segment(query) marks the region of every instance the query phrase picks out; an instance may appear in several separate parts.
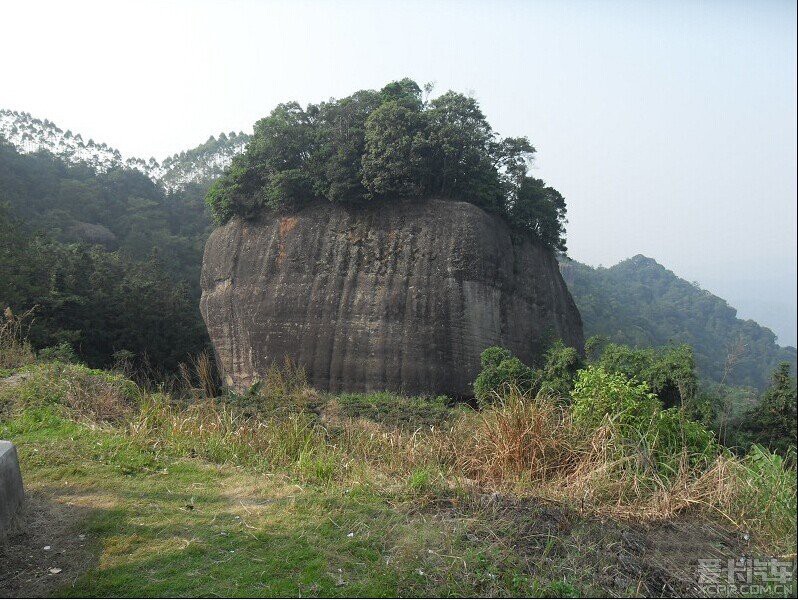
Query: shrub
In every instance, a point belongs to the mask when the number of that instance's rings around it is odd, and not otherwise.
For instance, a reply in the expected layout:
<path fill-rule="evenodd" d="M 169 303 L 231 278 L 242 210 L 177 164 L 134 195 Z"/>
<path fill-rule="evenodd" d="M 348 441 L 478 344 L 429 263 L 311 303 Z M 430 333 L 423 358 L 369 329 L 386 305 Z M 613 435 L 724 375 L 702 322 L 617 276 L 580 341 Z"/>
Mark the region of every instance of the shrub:
<path fill-rule="evenodd" d="M 592 366 L 579 371 L 572 393 L 574 401 L 573 414 L 576 423 L 594 429 L 601 425 L 608 416 L 624 430 L 647 430 L 660 406 L 657 398 L 650 390 L 646 383 L 639 383 L 618 373 L 609 373 L 601 367 Z"/>
<path fill-rule="evenodd" d="M 508 350 L 503 348 L 494 346 L 486 349 L 481 355 L 481 364 L 482 368 L 473 385 L 476 399 L 482 405 L 495 401 L 499 395 L 509 387 L 515 388 L 522 393 L 529 392 L 534 388 L 537 378 L 534 370 L 523 363 Z"/>
<path fill-rule="evenodd" d="M 698 389 L 698 377 L 696 372 L 693 351 L 689 345 L 667 346 L 660 348 L 632 348 L 628 346 L 610 343 L 604 349 L 598 364 L 608 372 L 621 374 L 631 379 L 646 382 L 653 393 L 657 395 L 666 408 L 677 407 L 692 403 Z"/>
<path fill-rule="evenodd" d="M 593 430 L 607 422 L 617 429 L 625 443 L 631 443 L 640 452 L 650 457 L 658 468 L 667 467 L 671 469 L 685 457 L 691 464 L 711 458 L 715 451 L 714 434 L 697 422 L 687 419 L 678 408 L 663 409 L 658 397 L 650 391 L 647 383 L 639 383 L 618 373 L 609 373 L 601 367 L 592 366 L 579 372 L 573 391 L 573 416 L 576 423 Z"/>
<path fill-rule="evenodd" d="M 541 378 L 540 392 L 566 399 L 570 394 L 576 374 L 582 366 L 582 360 L 576 348 L 565 346 L 561 340 L 557 340 L 544 354 L 544 365 L 540 374 Z"/>
<path fill-rule="evenodd" d="M 690 461 L 694 462 L 710 459 L 716 452 L 717 448 L 714 434 L 698 422 L 688 419 L 678 409 L 672 408 L 657 412 L 655 427 L 657 437 L 656 451 L 661 457 L 674 458 L 681 453 L 686 452 Z"/>
<path fill-rule="evenodd" d="M 764 392 L 759 403 L 743 415 L 738 426 L 740 430 L 739 438 L 767 447 L 783 456 L 787 456 L 791 449 L 796 448 L 796 379 L 790 375 L 790 364 L 783 361 L 773 373 L 771 386 Z"/>
<path fill-rule="evenodd" d="M 62 342 L 55 346 L 51 346 L 41 349 L 38 353 L 38 359 L 47 362 L 78 363 L 80 362 L 72 346 L 67 342 Z"/>

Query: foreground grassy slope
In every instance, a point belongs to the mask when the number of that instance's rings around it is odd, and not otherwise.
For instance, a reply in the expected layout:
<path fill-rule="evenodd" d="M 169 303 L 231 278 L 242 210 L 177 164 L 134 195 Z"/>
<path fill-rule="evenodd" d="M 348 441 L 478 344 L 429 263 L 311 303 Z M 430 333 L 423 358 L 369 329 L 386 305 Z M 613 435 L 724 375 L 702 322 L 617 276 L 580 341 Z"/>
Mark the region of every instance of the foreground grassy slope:
<path fill-rule="evenodd" d="M 501 532 L 490 531 L 503 520 L 499 511 L 449 500 L 442 510 L 436 497 L 417 490 L 426 484 L 422 475 L 395 489 L 381 489 L 370 481 L 351 481 L 346 486 L 318 483 L 318 472 L 311 466 L 306 476 L 255 472 L 145 449 L 117 431 L 68 421 L 49 409 L 37 409 L 2 424 L 0 436 L 17 442 L 29 496 L 25 530 L 11 540 L 15 546 L 7 553 L 17 579 L 1 590 L 4 595 L 39 593 L 78 597 L 89 596 L 356 596 L 512 594 L 575 594 L 579 577 L 574 569 L 533 580 L 522 568 L 522 562 Z M 19 551 L 34 553 L 32 561 L 13 557 Z M 591 590 L 595 585 L 586 580 L 579 589 Z"/>
<path fill-rule="evenodd" d="M 146 393 L 119 375 L 51 362 L 15 369 L 0 385 L 0 437 L 17 443 L 28 494 L 27 505 L 0 558 L 0 596 L 236 596 L 651 595 L 695 593 L 695 565 L 699 558 L 794 554 L 795 526 L 795 473 L 780 467 L 756 472 L 731 459 L 658 488 L 642 475 L 619 486 L 596 473 L 619 477 L 618 466 L 576 454 L 576 442 L 554 436 L 575 435 L 562 411 L 549 409 L 541 399 L 507 398 L 503 405 L 481 411 L 447 408 L 442 400 L 400 398 L 388 395 L 324 397 L 302 386 L 300 378 L 276 373 L 255 396 L 180 401 L 161 393 Z M 750 491 L 767 499 L 766 506 L 754 501 Z M 538 442 L 522 435 L 534 429 Z M 585 480 L 596 489 L 587 494 Z"/>
<path fill-rule="evenodd" d="M 67 422 L 45 409 L 5 424 L 2 434 L 18 442 L 29 493 L 39 510 L 53 502 L 81 508 L 83 514 L 74 520 L 73 537 L 85 536 L 90 568 L 87 573 L 69 572 L 73 557 L 57 553 L 70 547 L 69 539 L 48 542 L 52 549 L 49 563 L 68 572 L 36 583 L 64 595 L 80 596 L 227 595 L 309 595 L 363 596 L 396 594 L 400 590 L 464 592 L 462 579 L 433 584 L 417 573 L 431 561 L 420 550 L 447 551 L 454 530 L 423 526 L 430 517 L 393 509 L 394 497 L 377 494 L 366 484 L 346 489 L 304 484 L 281 475 L 249 473 L 238 468 L 215 466 L 199 460 L 174 460 L 166 455 L 144 450 L 116 433 Z M 45 532 L 37 531 L 43 541 L 48 539 Z"/>

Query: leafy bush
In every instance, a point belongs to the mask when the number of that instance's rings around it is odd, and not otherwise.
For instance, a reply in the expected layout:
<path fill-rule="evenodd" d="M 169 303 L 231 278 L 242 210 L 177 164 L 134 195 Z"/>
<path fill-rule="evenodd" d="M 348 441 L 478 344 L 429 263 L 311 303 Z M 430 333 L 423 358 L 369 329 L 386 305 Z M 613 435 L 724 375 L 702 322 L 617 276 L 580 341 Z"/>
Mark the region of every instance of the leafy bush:
<path fill-rule="evenodd" d="M 680 460 L 685 453 L 692 463 L 710 457 L 715 451 L 714 434 L 697 422 L 687 419 L 679 409 L 673 408 L 665 410 L 656 395 L 651 392 L 647 383 L 641 383 L 617 373 L 609 373 L 601 367 L 591 366 L 579 372 L 572 394 L 574 400 L 573 415 L 575 423 L 594 430 L 606 422 L 617 428 L 623 439 L 638 446 L 640 450 L 650 454 L 660 467 Z"/>
<path fill-rule="evenodd" d="M 540 374 L 541 379 L 540 391 L 561 398 L 566 398 L 570 396 L 576 374 L 583 365 L 581 357 L 575 348 L 565 346 L 561 340 L 557 340 L 544 354 L 544 364 Z"/>
<path fill-rule="evenodd" d="M 476 399 L 481 404 L 491 403 L 510 386 L 523 392 L 531 391 L 537 381 L 537 377 L 533 369 L 525 365 L 507 349 L 494 346 L 483 351 L 481 355 L 481 364 L 482 368 L 473 385 Z"/>
<path fill-rule="evenodd" d="M 682 452 L 687 452 L 688 458 L 693 462 L 709 459 L 717 450 L 715 435 L 700 423 L 685 417 L 683 413 L 675 408 L 658 411 L 654 430 L 657 435 L 655 449 L 660 456 L 671 458 L 678 457 Z"/>
<path fill-rule="evenodd" d="M 57 361 L 64 363 L 76 363 L 80 362 L 72 346 L 67 342 L 62 342 L 55 346 L 49 346 L 40 350 L 38 353 L 37 358 L 42 361 L 49 362 Z"/>
<path fill-rule="evenodd" d="M 648 430 L 660 405 L 656 395 L 651 392 L 648 384 L 634 381 L 621 374 L 608 372 L 602 367 L 590 366 L 586 369 L 579 371 L 572 393 L 573 401 L 573 415 L 576 423 L 590 428 L 598 428 L 608 416 L 623 429 L 642 431 Z"/>
<path fill-rule="evenodd" d="M 666 408 L 683 406 L 691 401 L 695 397 L 698 385 L 698 377 L 696 372 L 692 348 L 685 344 L 678 346 L 667 346 L 660 348 L 637 348 L 616 344 L 608 344 L 604 349 L 598 362 L 600 366 L 609 372 L 622 374 L 627 377 L 646 382 L 653 393 L 658 396 Z"/>

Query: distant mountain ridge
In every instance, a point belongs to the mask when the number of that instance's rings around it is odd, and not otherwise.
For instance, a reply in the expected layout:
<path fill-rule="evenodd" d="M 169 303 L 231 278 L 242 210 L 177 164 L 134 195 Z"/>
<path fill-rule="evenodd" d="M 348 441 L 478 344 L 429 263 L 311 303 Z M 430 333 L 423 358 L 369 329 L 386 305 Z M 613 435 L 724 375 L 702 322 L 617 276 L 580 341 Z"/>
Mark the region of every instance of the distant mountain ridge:
<path fill-rule="evenodd" d="M 91 139 L 85 141 L 80 133 L 74 134 L 69 130 L 64 131 L 49 119 L 34 118 L 30 113 L 0 109 L 0 137 L 4 138 L 23 155 L 43 150 L 55 155 L 70 164 L 87 164 L 100 174 L 111 169 L 121 167 L 139 171 L 164 187 L 166 191 L 174 191 L 192 183 L 206 183 L 218 177 L 231 162 L 234 156 L 241 153 L 250 139 L 249 135 L 242 132 L 221 133 L 218 137 L 212 136 L 204 143 L 195 148 L 169 157 L 160 163 L 154 158 L 124 157 L 120 151 L 103 143 L 98 143 Z"/>
<path fill-rule="evenodd" d="M 560 259 L 561 271 L 582 315 L 586 337 L 600 335 L 614 342 L 643 347 L 687 343 L 693 347 L 697 365 L 702 376 L 717 382 L 762 389 L 767 385 L 771 373 L 781 361 L 789 362 L 796 369 L 796 348 L 779 346 L 773 331 L 751 320 L 737 318 L 737 311 L 721 298 L 679 277 L 653 259 L 642 255 L 637 255 L 608 268 L 593 267 L 568 259 Z"/>

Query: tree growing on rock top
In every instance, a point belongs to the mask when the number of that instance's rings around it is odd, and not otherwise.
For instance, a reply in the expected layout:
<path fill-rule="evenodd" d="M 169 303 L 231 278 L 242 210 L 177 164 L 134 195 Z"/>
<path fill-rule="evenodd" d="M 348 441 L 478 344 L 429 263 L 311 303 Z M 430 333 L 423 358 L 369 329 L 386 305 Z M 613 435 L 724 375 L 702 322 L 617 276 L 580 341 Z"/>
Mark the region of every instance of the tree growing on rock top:
<path fill-rule="evenodd" d="M 266 211 L 294 210 L 315 199 L 345 203 L 386 202 L 402 198 L 449 198 L 469 202 L 506 219 L 512 226 L 527 233 L 549 248 L 565 252 L 566 205 L 562 194 L 528 172 L 536 150 L 526 137 L 500 137 L 492 128 L 476 100 L 452 90 L 428 101 L 417 83 L 407 78 L 387 84 L 381 91 L 361 90 L 347 97 L 304 107 L 295 102 L 280 104 L 269 115 L 256 123 L 254 135 L 246 149 L 209 190 L 206 201 L 219 224 L 235 216 L 249 218 Z"/>

